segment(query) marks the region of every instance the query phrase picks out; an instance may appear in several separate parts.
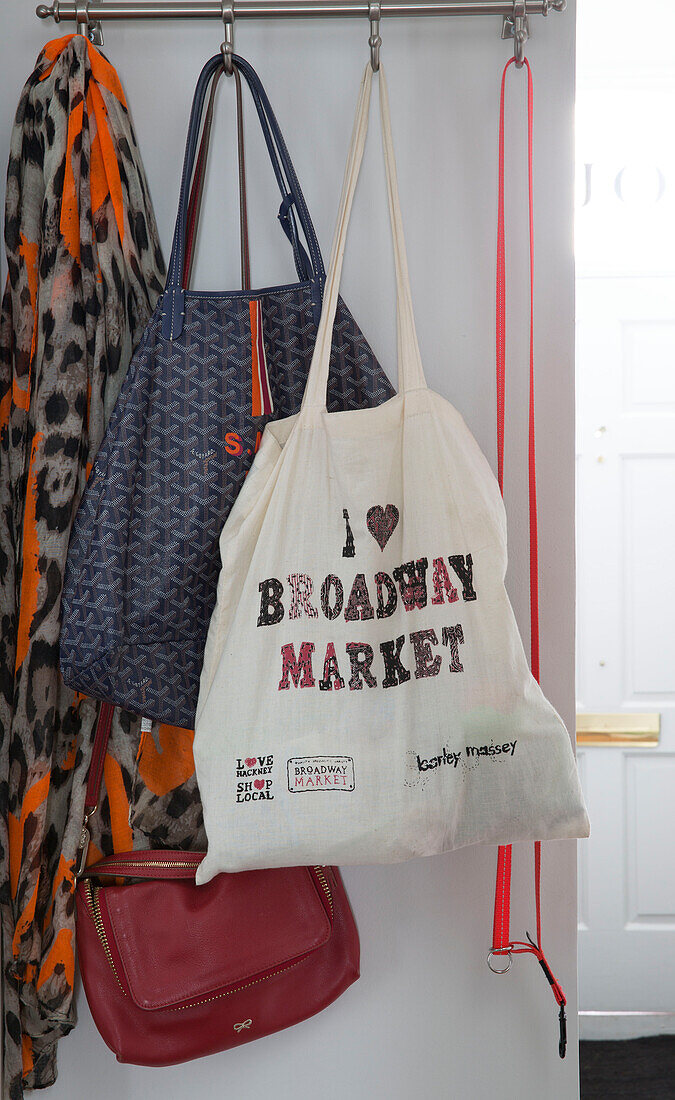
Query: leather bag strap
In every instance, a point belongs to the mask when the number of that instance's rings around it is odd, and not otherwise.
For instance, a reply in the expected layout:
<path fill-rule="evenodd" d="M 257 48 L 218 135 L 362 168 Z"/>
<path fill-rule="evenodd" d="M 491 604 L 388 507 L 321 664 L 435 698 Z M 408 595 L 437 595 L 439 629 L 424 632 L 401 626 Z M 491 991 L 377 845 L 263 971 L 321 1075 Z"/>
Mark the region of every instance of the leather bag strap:
<path fill-rule="evenodd" d="M 201 207 L 214 109 L 216 90 L 224 69 L 216 70 L 212 80 L 211 88 L 203 125 L 199 151 L 188 205 L 186 243 L 183 279 L 183 288 L 188 289 L 194 250 L 196 229 Z M 250 289 L 250 258 L 248 230 L 243 107 L 241 80 L 238 69 L 233 68 L 236 94 L 236 116 L 239 183 L 240 229 L 241 283 L 243 290 Z"/>
<path fill-rule="evenodd" d="M 242 58 L 232 54 L 233 64 L 237 65 L 248 84 L 260 119 L 263 132 L 280 190 L 284 196 L 278 216 L 282 227 L 293 247 L 297 271 L 300 278 L 316 279 L 323 285 L 325 274 L 321 252 L 311 218 L 296 173 L 277 120 L 264 88 L 254 69 Z M 309 250 L 309 256 L 300 243 L 295 216 L 296 212 Z M 278 158 L 274 155 L 276 147 Z"/>
<path fill-rule="evenodd" d="M 506 973 L 511 966 L 511 954 L 532 953 L 537 959 L 548 980 L 559 1008 L 559 1056 L 564 1059 L 566 1051 L 566 1000 L 563 990 L 550 970 L 542 949 L 541 908 L 541 841 L 534 843 L 534 882 L 536 921 L 536 941 L 527 934 L 527 941 L 512 941 L 510 937 L 510 910 L 512 845 L 499 846 L 495 895 L 492 948 L 488 956 L 488 963 L 494 973 Z M 528 197 L 529 213 L 529 279 L 530 283 L 528 453 L 529 546 L 530 582 L 531 671 L 539 682 L 539 604 L 537 495 L 536 476 L 534 362 L 534 227 L 533 204 L 533 81 L 529 61 L 524 57 L 523 62 L 527 75 Z M 496 283 L 496 371 L 497 393 L 497 451 L 499 488 L 503 496 L 504 480 L 505 395 L 506 365 L 506 267 L 504 186 L 505 176 L 505 89 L 508 70 L 517 60 L 511 57 L 503 70 L 500 95 L 499 126 L 498 215 Z M 508 957 L 508 966 L 499 969 L 493 965 L 492 958 Z"/>
<path fill-rule="evenodd" d="M 235 79 L 237 114 L 237 134 L 239 178 L 241 275 L 242 289 L 247 290 L 251 288 L 250 259 L 246 181 L 245 151 L 244 140 L 244 120 L 241 79 L 238 70 L 233 68 L 233 74 Z"/>
<path fill-rule="evenodd" d="M 98 807 L 105 759 L 111 730 L 114 708 L 112 704 L 104 702 L 100 706 L 93 746 L 84 805 L 85 816 L 91 817 Z"/>
<path fill-rule="evenodd" d="M 76 879 L 97 876 L 131 877 L 145 879 L 169 878 L 174 879 L 193 879 L 198 866 L 205 854 L 175 850 L 144 850 L 115 854 L 99 861 L 91 867 L 86 866 L 87 856 L 90 840 L 89 821 L 98 808 L 106 756 L 115 708 L 112 703 L 102 702 L 99 709 L 85 796 L 83 821 L 76 859 Z"/>
<path fill-rule="evenodd" d="M 103 702 L 100 706 L 95 733 L 85 795 L 83 819 L 75 862 L 75 877 L 79 879 L 85 873 L 88 850 L 91 837 L 89 827 L 89 821 L 98 808 L 106 754 L 112 725 L 114 707 L 111 703 Z"/>
<path fill-rule="evenodd" d="M 315 232 L 293 165 L 275 116 L 264 89 L 255 71 L 243 58 L 233 53 L 232 62 L 246 80 L 252 95 L 282 198 L 279 214 L 279 220 L 292 245 L 298 277 L 304 281 L 316 281 L 322 288 L 325 277 L 322 258 Z M 198 80 L 193 100 L 185 152 L 177 216 L 165 290 L 162 301 L 163 335 L 169 339 L 173 339 L 181 333 L 184 308 L 183 280 L 187 223 L 188 196 L 193 175 L 203 108 L 208 85 L 215 72 L 222 67 L 222 56 L 218 54 L 211 58 L 204 67 Z M 309 251 L 309 256 L 299 240 L 296 213 Z"/>

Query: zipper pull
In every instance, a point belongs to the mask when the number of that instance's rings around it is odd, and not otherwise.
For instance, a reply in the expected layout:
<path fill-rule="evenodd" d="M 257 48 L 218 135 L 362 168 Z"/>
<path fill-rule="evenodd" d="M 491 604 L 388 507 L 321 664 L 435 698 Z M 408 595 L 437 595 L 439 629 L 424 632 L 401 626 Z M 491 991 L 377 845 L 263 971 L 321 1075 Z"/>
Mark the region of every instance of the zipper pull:
<path fill-rule="evenodd" d="M 76 864 L 75 877 L 79 878 L 85 870 L 88 851 L 91 835 L 85 823 L 82 826 L 78 848 Z"/>
<path fill-rule="evenodd" d="M 88 825 L 90 819 L 96 811 L 96 805 L 92 810 L 88 811 L 84 815 L 76 857 L 75 879 L 80 878 L 86 867 L 87 858 L 89 845 L 91 840 L 91 834 Z"/>

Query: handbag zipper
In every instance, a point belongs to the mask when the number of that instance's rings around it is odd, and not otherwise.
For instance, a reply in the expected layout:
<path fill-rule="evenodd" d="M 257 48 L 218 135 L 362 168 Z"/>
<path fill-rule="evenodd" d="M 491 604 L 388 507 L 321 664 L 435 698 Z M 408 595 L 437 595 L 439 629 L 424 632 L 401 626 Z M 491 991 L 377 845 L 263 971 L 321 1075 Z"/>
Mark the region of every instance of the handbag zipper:
<path fill-rule="evenodd" d="M 100 888 L 92 886 L 91 880 L 85 880 L 85 891 L 88 903 L 98 936 L 110 966 L 114 974 L 118 984 L 124 995 L 126 995 L 115 966 L 100 910 L 98 895 Z"/>
<path fill-rule="evenodd" d="M 117 864 L 110 862 L 106 863 L 106 867 L 105 874 L 116 872 L 119 868 L 134 867 L 142 868 L 147 867 L 178 868 L 185 868 L 192 869 L 197 867 L 195 861 L 149 861 L 151 860 L 137 861 L 125 860 Z"/>
<path fill-rule="evenodd" d="M 124 997 L 126 993 L 118 975 L 110 948 L 100 910 L 99 897 L 100 887 L 92 886 L 91 880 L 87 879 L 84 884 L 87 901 L 97 933 L 107 959 Z M 170 867 L 194 867 L 194 862 L 181 863 L 174 861 L 147 861 L 139 862 L 125 861 L 121 866 L 128 867 L 138 866 L 143 867 L 151 866 Z M 313 870 L 327 899 L 332 918 L 333 912 L 333 899 L 329 884 L 323 868 L 316 865 Z M 283 971 L 277 970 L 255 981 L 207 999 L 210 1001 L 235 993 L 238 988 L 245 988 L 249 986 L 268 979 Z M 174 1010 L 178 1011 L 198 1004 L 208 1003 L 204 1001 L 197 1001 Z M 114 869 L 112 864 L 108 864 L 109 869 Z M 284 970 L 292 968 L 285 966 Z M 297 962 L 290 965 L 297 965 Z"/>
<path fill-rule="evenodd" d="M 330 910 L 331 918 L 333 915 L 333 900 L 329 885 L 323 867 L 315 866 L 313 869 L 318 880 L 327 898 Z"/>
<path fill-rule="evenodd" d="M 120 868 L 147 867 L 169 868 L 192 869 L 195 865 L 195 861 L 177 861 L 147 860 L 141 861 L 125 860 L 117 864 L 109 861 L 106 865 L 106 871 L 111 873 Z M 332 916 L 333 913 L 333 900 L 330 888 L 324 870 L 321 866 L 314 866 L 313 870 L 327 899 Z"/>

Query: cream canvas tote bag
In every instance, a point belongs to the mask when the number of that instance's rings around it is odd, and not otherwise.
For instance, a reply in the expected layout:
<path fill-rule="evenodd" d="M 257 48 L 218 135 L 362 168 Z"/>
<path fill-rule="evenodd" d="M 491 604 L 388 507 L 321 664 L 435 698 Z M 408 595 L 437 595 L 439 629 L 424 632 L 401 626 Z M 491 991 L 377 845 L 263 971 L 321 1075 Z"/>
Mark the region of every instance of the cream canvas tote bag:
<path fill-rule="evenodd" d="M 399 394 L 376 409 L 327 414 L 326 397 L 330 345 L 349 218 L 366 138 L 373 70 L 368 66 L 362 81 L 316 346 L 300 414 L 266 426 L 259 452 L 223 530 L 217 604 L 210 625 L 201 680 L 194 750 L 209 847 L 196 879 L 204 883 L 220 872 L 289 865 L 393 862 L 473 844 L 583 837 L 589 829 L 568 732 L 530 673 L 505 587 L 506 529 L 502 499 L 492 470 L 456 409 L 426 386 L 416 337 L 397 186 L 385 75 L 379 75 L 381 121 L 396 269 Z"/>

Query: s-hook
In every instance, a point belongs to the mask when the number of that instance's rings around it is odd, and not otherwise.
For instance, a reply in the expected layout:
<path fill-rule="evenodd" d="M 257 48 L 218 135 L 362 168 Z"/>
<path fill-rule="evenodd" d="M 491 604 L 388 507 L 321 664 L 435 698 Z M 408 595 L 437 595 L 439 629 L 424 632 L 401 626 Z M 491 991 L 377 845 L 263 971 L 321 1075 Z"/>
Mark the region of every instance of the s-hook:
<path fill-rule="evenodd" d="M 529 21 L 526 6 L 527 0 L 514 0 L 512 15 L 504 16 L 501 35 L 502 39 L 514 38 L 514 57 L 517 68 L 522 68 L 525 54 L 525 47 L 530 35 Z M 543 14 L 548 14 L 549 3 L 547 3 Z M 551 6 L 557 7 L 555 1 Z"/>
<path fill-rule="evenodd" d="M 232 55 L 234 52 L 234 3 L 230 0 L 221 0 L 221 14 L 224 26 L 225 38 L 220 48 L 223 59 L 223 65 L 226 75 L 233 76 L 233 70 Z"/>
<path fill-rule="evenodd" d="M 101 22 L 99 20 L 91 22 L 88 9 L 88 3 L 78 0 L 75 6 L 77 33 L 87 37 L 95 46 L 102 46 L 104 42 Z M 59 20 L 58 1 L 55 5 L 55 11 L 54 18 L 57 23 Z"/>
<path fill-rule="evenodd" d="M 368 15 L 370 23 L 370 32 L 369 41 L 371 66 L 374 72 L 378 72 L 380 67 L 380 49 L 382 41 L 379 31 L 381 16 L 381 6 L 380 2 L 369 2 L 368 7 Z"/>

